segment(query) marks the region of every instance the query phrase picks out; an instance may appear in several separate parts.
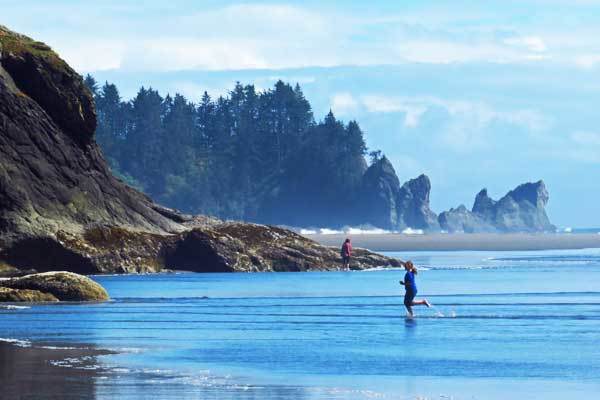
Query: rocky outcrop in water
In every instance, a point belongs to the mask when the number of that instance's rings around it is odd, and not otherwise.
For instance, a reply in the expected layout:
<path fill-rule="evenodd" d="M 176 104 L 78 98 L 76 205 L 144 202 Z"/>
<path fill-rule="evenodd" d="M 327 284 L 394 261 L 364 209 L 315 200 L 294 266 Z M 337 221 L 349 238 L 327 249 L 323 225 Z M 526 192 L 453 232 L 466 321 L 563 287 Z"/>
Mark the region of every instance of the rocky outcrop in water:
<path fill-rule="evenodd" d="M 392 230 L 402 230 L 406 228 L 419 229 L 430 231 L 438 231 L 439 227 L 436 214 L 430 209 L 429 200 L 431 185 L 429 178 L 424 174 L 405 183 L 401 187 L 395 171 L 390 161 L 385 156 L 372 164 L 364 174 L 361 192 L 358 203 L 359 210 L 355 213 L 361 217 L 358 223 L 368 223 L 380 228 Z"/>
<path fill-rule="evenodd" d="M 67 270 L 82 273 L 135 272 L 155 272 L 167 268 L 199 271 L 271 271 L 321 269 L 336 269 L 341 267 L 337 250 L 321 246 L 288 230 L 261 225 L 231 224 L 208 218 L 187 216 L 153 203 L 148 197 L 129 187 L 111 174 L 93 137 L 96 121 L 92 98 L 79 76 L 47 46 L 0 26 L 0 263 L 5 271 L 35 269 L 39 271 Z M 395 260 L 359 249 L 354 267 L 362 268 L 398 264 Z"/>
<path fill-rule="evenodd" d="M 550 222 L 545 211 L 545 207 L 550 197 L 542 180 L 534 183 L 526 183 L 509 192 L 497 202 L 489 197 L 486 189 L 481 190 L 476 196 L 472 211 L 468 211 L 464 205 L 440 214 L 439 221 L 441 228 L 449 232 L 553 232 L 556 228 Z"/>
<path fill-rule="evenodd" d="M 379 160 L 373 163 L 366 171 L 363 177 L 361 191 L 357 202 L 356 219 L 354 223 L 359 224 L 367 222 L 377 227 L 392 230 L 397 229 L 402 222 L 399 218 L 397 201 L 400 188 L 400 183 L 391 162 L 384 156 Z"/>
<path fill-rule="evenodd" d="M 439 227 L 436 214 L 430 209 L 429 198 L 431 187 L 430 179 L 425 175 L 420 176 L 405 183 L 401 188 L 398 195 L 398 210 L 399 216 L 403 223 L 402 227 L 432 231 L 438 231 Z"/>
<path fill-rule="evenodd" d="M 26 275 L 22 277 L 5 280 L 0 280 L 0 301 L 27 301 L 31 302 L 48 301 L 105 301 L 109 299 L 106 290 L 97 283 L 87 277 L 73 273 L 64 271 Z"/>
<path fill-rule="evenodd" d="M 453 233 L 460 232 L 468 233 L 497 232 L 496 228 L 477 215 L 468 210 L 464 205 L 460 205 L 460 206 L 441 213 L 438 218 L 441 229 L 447 232 Z"/>

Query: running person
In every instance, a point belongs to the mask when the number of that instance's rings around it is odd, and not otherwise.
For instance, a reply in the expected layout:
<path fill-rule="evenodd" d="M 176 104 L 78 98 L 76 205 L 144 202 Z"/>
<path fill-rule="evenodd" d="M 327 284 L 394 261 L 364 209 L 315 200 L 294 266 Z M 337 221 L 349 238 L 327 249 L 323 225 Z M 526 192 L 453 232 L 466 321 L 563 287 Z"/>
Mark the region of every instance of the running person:
<path fill-rule="evenodd" d="M 417 274 L 417 270 L 411 261 L 403 262 L 404 267 L 407 272 L 405 274 L 404 281 L 399 281 L 400 284 L 405 286 L 405 291 L 404 304 L 408 312 L 409 317 L 414 317 L 412 306 L 419 305 L 431 306 L 427 299 L 415 300 L 415 297 L 417 293 L 417 289 L 415 279 L 415 275 Z"/>

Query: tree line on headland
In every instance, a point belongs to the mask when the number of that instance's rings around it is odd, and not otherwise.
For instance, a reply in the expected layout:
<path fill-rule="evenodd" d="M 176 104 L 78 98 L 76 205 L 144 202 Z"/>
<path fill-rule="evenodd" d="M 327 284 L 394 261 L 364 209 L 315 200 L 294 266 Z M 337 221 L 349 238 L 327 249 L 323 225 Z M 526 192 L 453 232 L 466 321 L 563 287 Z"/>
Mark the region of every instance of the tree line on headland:
<path fill-rule="evenodd" d="M 337 119 L 331 111 L 320 121 L 315 120 L 311 107 L 297 83 L 294 87 L 279 80 L 272 89 L 257 91 L 254 86 L 237 83 L 228 95 L 213 99 L 205 92 L 199 103 L 193 103 L 180 94 L 161 96 L 155 89 L 142 87 L 131 101 L 123 101 L 116 85 L 106 82 L 101 88 L 90 74 L 84 79 L 95 100 L 98 120 L 96 138 L 113 172 L 160 203 L 187 213 L 212 215 L 219 218 L 302 227 L 335 227 L 368 225 L 391 230 L 420 229 L 428 231 L 471 232 L 554 231 L 545 211 L 548 195 L 543 181 L 521 185 L 497 201 L 488 197 L 485 189 L 478 194 L 471 210 L 462 205 L 437 215 L 429 207 L 430 182 L 428 176 L 422 175 L 401 185 L 392 164 L 378 151 L 370 151 L 370 165 L 366 162 L 367 151 L 363 133 L 356 121 L 345 123 Z"/>
<path fill-rule="evenodd" d="M 362 132 L 356 120 L 344 123 L 329 112 L 322 121 L 316 121 L 311 108 L 299 85 L 294 86 L 278 81 L 271 90 L 257 91 L 254 86 L 237 83 L 229 95 L 213 99 L 205 92 L 200 102 L 195 105 L 181 94 L 161 96 L 155 89 L 142 87 L 131 101 L 121 99 L 117 86 L 108 82 L 100 87 L 89 74 L 85 80 L 95 99 L 98 118 L 96 138 L 114 172 L 131 185 L 140 189 L 160 203 L 193 214 L 202 213 L 224 218 L 302 226 L 311 225 L 323 226 L 349 212 L 345 206 L 355 195 L 367 166 L 365 160 L 367 150 Z M 372 152 L 373 161 L 380 158 L 379 152 Z"/>

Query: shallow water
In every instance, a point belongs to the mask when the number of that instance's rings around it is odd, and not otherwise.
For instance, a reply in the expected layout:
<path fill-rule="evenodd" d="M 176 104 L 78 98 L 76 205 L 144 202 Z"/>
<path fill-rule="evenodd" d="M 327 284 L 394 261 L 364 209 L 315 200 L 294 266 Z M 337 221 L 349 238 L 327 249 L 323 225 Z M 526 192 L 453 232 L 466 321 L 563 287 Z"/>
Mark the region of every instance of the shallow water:
<path fill-rule="evenodd" d="M 38 305 L 27 308 L 0 307 L 0 337 L 63 346 L 81 343 L 122 352 L 99 357 L 104 373 L 96 382 L 94 398 L 147 398 L 298 398 L 321 399 L 374 398 L 409 399 L 421 398 L 488 399 L 522 398 L 533 399 L 595 398 L 600 389 L 600 250 L 517 252 L 481 252 L 392 253 L 402 259 L 412 258 L 421 268 L 417 281 L 419 292 L 435 305 L 433 309 L 417 308 L 417 319 L 406 320 L 399 283 L 404 273 L 398 269 L 355 272 L 246 274 L 177 274 L 95 277 L 109 292 L 114 301 L 104 304 Z"/>

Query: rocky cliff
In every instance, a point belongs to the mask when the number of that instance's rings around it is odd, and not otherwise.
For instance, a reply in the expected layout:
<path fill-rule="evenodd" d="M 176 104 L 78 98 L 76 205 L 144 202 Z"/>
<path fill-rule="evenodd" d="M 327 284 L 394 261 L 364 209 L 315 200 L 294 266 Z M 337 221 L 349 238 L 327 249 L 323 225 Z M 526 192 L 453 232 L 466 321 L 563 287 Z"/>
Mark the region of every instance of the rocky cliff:
<path fill-rule="evenodd" d="M 441 228 L 449 232 L 553 232 L 556 228 L 550 222 L 545 211 L 545 207 L 549 199 L 548 193 L 544 182 L 540 181 L 533 183 L 526 183 L 519 186 L 497 201 L 490 198 L 486 189 L 481 190 L 476 196 L 472 210 L 468 211 L 464 205 L 440 214 L 439 221 Z"/>
<path fill-rule="evenodd" d="M 160 206 L 114 177 L 110 172 L 94 139 L 96 120 L 93 101 L 80 76 L 74 71 L 46 45 L 0 26 L 0 262 L 19 269 L 35 268 L 40 271 L 62 269 L 82 273 L 111 272 L 157 271 L 166 268 L 200 271 L 239 271 L 335 269 L 340 267 L 337 250 L 321 246 L 290 231 L 261 225 L 227 224 L 214 220 L 190 217 Z M 395 260 L 359 250 L 354 268 L 362 268 L 389 264 L 398 265 Z"/>
<path fill-rule="evenodd" d="M 384 156 L 370 166 L 364 174 L 363 181 L 356 214 L 360 217 L 359 223 L 368 223 L 380 228 L 394 230 L 402 230 L 406 228 L 421 229 L 429 231 L 438 231 L 439 227 L 436 214 L 430 209 L 429 200 L 431 185 L 429 178 L 424 174 L 405 183 L 401 187 L 395 171 L 390 161 Z"/>

